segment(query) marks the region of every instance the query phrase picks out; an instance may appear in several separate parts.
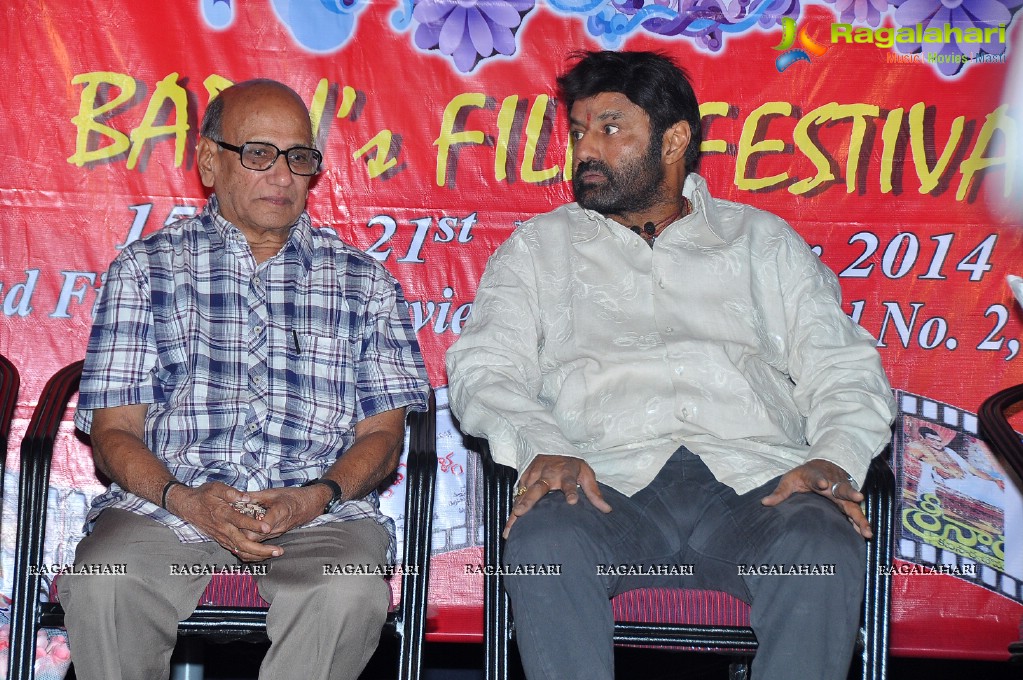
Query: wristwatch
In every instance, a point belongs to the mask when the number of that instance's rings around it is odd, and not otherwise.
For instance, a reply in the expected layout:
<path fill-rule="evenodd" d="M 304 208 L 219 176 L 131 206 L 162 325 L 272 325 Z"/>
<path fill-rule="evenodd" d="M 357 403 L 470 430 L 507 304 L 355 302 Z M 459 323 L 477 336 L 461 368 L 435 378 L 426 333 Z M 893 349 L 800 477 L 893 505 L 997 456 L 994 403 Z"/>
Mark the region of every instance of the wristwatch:
<path fill-rule="evenodd" d="M 330 498 L 324 507 L 323 514 L 330 514 L 340 506 L 344 501 L 344 496 L 343 491 L 339 484 L 332 480 L 324 478 L 319 478 L 304 483 L 301 486 L 306 487 L 319 484 L 326 486 L 331 490 L 332 494 Z"/>

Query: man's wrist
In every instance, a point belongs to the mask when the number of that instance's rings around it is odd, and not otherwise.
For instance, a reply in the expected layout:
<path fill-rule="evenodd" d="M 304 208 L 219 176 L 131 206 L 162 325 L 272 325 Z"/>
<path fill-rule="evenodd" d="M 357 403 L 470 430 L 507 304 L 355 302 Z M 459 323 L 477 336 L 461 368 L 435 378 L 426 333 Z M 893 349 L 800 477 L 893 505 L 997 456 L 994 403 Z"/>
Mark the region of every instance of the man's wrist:
<path fill-rule="evenodd" d="M 160 506 L 165 510 L 169 510 L 167 506 L 169 493 L 176 486 L 185 486 L 183 483 L 175 479 L 171 479 L 165 484 L 162 490 Z"/>
<path fill-rule="evenodd" d="M 318 478 L 304 483 L 301 487 L 325 487 L 330 493 L 323 507 L 322 514 L 329 514 L 339 505 L 344 501 L 344 494 L 340 485 L 336 482 L 330 479 L 324 478 Z"/>

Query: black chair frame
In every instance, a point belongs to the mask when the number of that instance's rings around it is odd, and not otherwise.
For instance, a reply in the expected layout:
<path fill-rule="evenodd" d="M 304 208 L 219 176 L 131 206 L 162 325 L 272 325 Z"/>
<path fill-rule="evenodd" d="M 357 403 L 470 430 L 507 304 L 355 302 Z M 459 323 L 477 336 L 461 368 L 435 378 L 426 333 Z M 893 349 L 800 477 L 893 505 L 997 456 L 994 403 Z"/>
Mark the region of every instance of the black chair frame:
<path fill-rule="evenodd" d="M 36 630 L 45 627 L 64 627 L 64 612 L 59 603 L 40 601 L 42 580 L 37 567 L 42 565 L 50 467 L 55 436 L 65 414 L 69 400 L 77 392 L 83 363 L 79 361 L 62 369 L 47 383 L 22 443 L 20 488 L 11 627 L 8 679 L 13 680 L 33 680 Z M 437 466 L 436 447 L 436 406 L 431 394 L 429 412 L 410 414 L 410 437 L 406 473 L 405 527 L 402 564 L 416 567 L 401 570 L 400 603 L 388 616 L 383 630 L 399 639 L 398 679 L 420 678 L 422 649 L 426 626 L 427 592 L 432 532 L 432 514 Z M 179 636 L 206 636 L 222 641 L 242 639 L 253 641 L 266 640 L 266 608 L 199 606 L 189 618 L 179 623 Z"/>
<path fill-rule="evenodd" d="M 867 680 L 883 680 L 887 675 L 891 581 L 890 566 L 893 558 L 895 484 L 894 473 L 882 455 L 872 460 L 863 492 L 865 496 L 864 509 L 875 536 L 866 542 L 867 562 L 860 646 L 862 650 L 862 679 Z M 615 621 L 614 637 L 615 645 L 688 648 L 745 657 L 729 669 L 734 678 L 748 677 L 748 659 L 754 655 L 758 643 L 751 627 L 644 623 Z M 501 565 L 503 553 L 502 527 L 511 510 L 517 474 L 516 469 L 495 463 L 485 440 L 467 437 L 468 447 L 481 455 L 484 472 L 484 560 L 487 565 Z M 504 680 L 509 677 L 509 650 L 514 632 L 508 596 L 503 587 L 503 576 L 498 568 L 488 577 L 484 587 L 485 677 L 489 680 Z"/>
<path fill-rule="evenodd" d="M 3 488 L 2 473 L 6 465 L 6 458 L 12 421 L 17 405 L 17 401 L 20 385 L 20 376 L 14 364 L 4 356 L 0 354 L 0 497 L 2 497 Z"/>
<path fill-rule="evenodd" d="M 980 426 L 980 432 L 994 453 L 1004 461 L 1006 470 L 1012 478 L 1011 482 L 1023 491 L 1023 441 L 1008 421 L 1006 414 L 1012 408 L 1023 405 L 1023 383 L 1002 390 L 990 396 L 982 403 L 978 415 Z M 1011 660 L 1017 663 L 1023 664 L 1023 640 L 1011 642 L 1008 648 Z"/>

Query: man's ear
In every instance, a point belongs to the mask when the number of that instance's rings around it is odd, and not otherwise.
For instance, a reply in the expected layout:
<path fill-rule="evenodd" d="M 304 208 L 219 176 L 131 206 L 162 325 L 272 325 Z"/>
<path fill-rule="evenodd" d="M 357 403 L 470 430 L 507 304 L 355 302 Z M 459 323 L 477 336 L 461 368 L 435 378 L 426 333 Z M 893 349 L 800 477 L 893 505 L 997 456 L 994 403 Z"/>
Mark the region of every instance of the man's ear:
<path fill-rule="evenodd" d="M 205 137 L 201 137 L 197 146 L 197 162 L 202 183 L 206 188 L 214 188 L 215 170 L 218 148 L 214 142 Z"/>
<path fill-rule="evenodd" d="M 672 164 L 680 162 L 684 163 L 685 153 L 691 141 L 691 129 L 689 124 L 686 120 L 681 120 L 669 127 L 665 132 L 662 141 L 662 156 L 665 163 Z"/>

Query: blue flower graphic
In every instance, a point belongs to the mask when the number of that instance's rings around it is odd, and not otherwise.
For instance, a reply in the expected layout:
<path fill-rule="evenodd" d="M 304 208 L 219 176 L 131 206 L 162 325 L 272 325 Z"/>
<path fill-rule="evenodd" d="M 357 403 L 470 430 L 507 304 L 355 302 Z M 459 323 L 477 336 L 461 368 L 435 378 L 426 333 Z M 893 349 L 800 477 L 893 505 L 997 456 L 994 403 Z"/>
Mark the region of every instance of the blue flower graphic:
<path fill-rule="evenodd" d="M 328 53 L 335 51 L 344 45 L 352 36 L 356 22 L 356 14 L 366 7 L 368 0 L 271 0 L 272 7 L 282 23 L 287 27 L 298 44 L 313 52 Z"/>
<path fill-rule="evenodd" d="M 536 0 L 418 0 L 411 16 L 419 23 L 414 35 L 415 43 L 420 49 L 435 49 L 450 57 L 458 70 L 464 73 L 470 72 L 482 60 L 495 54 L 512 55 L 516 50 L 515 36 L 524 16 L 534 9 Z"/>

